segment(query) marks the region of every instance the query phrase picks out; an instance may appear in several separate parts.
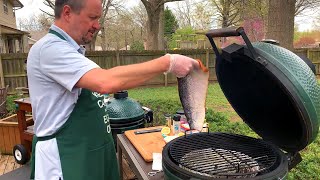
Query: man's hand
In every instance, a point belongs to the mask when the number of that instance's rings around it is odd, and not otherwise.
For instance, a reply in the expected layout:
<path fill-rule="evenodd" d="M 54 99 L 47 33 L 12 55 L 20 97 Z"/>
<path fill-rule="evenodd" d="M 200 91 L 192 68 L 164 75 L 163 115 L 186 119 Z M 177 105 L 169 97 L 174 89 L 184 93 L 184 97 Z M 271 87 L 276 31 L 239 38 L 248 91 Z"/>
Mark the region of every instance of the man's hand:
<path fill-rule="evenodd" d="M 166 54 L 170 56 L 170 64 L 169 68 L 167 72 L 173 73 L 177 77 L 179 78 L 184 77 L 191 71 L 196 68 L 199 68 L 199 64 L 196 60 L 189 57 L 177 54 Z"/>

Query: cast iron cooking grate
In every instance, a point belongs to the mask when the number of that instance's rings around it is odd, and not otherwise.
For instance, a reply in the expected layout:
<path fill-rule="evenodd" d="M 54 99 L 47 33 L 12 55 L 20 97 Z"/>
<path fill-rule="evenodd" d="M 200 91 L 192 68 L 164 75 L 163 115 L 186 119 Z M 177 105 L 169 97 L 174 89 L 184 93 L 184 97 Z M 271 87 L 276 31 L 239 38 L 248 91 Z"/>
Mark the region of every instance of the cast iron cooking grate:
<path fill-rule="evenodd" d="M 180 167 L 193 173 L 214 178 L 242 178 L 253 177 L 270 172 L 277 167 L 279 157 L 272 146 L 261 140 L 244 136 L 232 134 L 220 133 L 210 134 L 212 133 L 198 133 L 200 134 L 195 134 L 178 139 L 170 145 L 169 155 L 173 162 Z"/>

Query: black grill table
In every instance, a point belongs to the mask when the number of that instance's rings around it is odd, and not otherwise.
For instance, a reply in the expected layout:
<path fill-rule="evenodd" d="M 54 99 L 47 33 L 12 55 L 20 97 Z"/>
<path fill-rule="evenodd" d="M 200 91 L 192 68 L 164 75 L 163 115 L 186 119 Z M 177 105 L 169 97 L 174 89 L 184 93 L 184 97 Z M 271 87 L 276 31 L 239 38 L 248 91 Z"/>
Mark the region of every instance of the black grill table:
<path fill-rule="evenodd" d="M 164 179 L 164 175 L 163 171 L 156 174 L 156 175 L 152 176 L 148 176 L 148 172 L 154 171 L 152 169 L 152 162 L 146 162 L 132 144 L 129 140 L 125 135 L 126 134 L 118 134 L 117 136 L 117 140 L 118 160 L 120 172 L 120 179 L 123 179 L 123 174 L 122 157 L 123 153 L 125 155 L 129 163 L 132 170 L 139 180 L 153 180 Z"/>

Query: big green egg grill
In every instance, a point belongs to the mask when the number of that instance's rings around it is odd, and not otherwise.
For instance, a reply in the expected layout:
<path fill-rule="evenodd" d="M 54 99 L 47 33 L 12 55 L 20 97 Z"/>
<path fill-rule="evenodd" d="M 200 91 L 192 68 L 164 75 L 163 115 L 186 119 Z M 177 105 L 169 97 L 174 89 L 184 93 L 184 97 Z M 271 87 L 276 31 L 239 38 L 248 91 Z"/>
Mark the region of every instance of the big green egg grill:
<path fill-rule="evenodd" d="M 145 123 L 151 123 L 153 120 L 153 111 L 150 109 L 141 105 L 138 101 L 129 97 L 128 95 L 128 91 L 120 91 L 113 94 L 113 97 L 109 98 L 106 104 L 106 111 L 109 117 L 110 124 L 113 137 L 116 146 L 116 138 L 117 134 L 121 134 L 128 130 L 136 129 L 145 127 Z"/>
<path fill-rule="evenodd" d="M 291 51 L 277 45 L 265 42 L 259 42 L 251 43 L 245 33 L 244 28 L 228 28 L 211 30 L 206 34 L 216 54 L 216 75 L 222 91 L 234 109 L 248 126 L 262 138 L 253 138 L 234 134 L 222 133 L 203 133 L 190 135 L 177 138 L 166 145 L 163 150 L 163 167 L 165 174 L 165 179 L 284 179 L 290 169 L 294 167 L 302 160 L 299 152 L 315 140 L 319 131 L 320 90 L 316 77 L 305 61 Z M 232 44 L 219 51 L 213 39 L 217 37 L 228 37 L 241 35 L 246 45 Z"/>

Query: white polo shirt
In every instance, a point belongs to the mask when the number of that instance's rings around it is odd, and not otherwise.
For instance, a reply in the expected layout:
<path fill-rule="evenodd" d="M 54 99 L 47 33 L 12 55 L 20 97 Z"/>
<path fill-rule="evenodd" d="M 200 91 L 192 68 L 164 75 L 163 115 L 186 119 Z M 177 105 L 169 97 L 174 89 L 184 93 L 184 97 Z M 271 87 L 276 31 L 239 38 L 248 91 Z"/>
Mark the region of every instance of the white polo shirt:
<path fill-rule="evenodd" d="M 51 29 L 62 35 L 66 40 L 62 39 L 56 35 L 49 33 L 33 45 L 28 55 L 27 64 L 27 68 L 28 82 L 34 120 L 35 124 L 34 129 L 36 136 L 41 137 L 51 135 L 57 131 L 67 120 L 72 112 L 81 90 L 81 89 L 74 87 L 77 82 L 85 73 L 94 68 L 100 68 L 97 64 L 84 56 L 84 49 L 80 46 L 66 33 L 61 29 L 52 24 Z"/>

